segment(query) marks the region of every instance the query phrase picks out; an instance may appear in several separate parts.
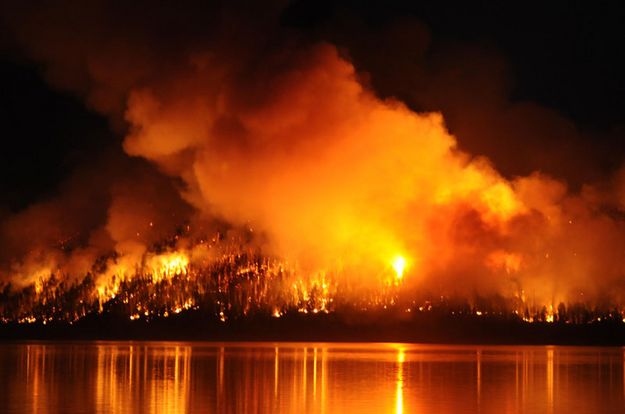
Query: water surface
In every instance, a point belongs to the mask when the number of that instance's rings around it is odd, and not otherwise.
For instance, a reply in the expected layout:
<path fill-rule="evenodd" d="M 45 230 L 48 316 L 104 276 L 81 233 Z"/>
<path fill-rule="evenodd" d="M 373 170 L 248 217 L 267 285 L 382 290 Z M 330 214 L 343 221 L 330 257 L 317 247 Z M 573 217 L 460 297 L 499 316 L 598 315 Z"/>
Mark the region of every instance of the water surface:
<path fill-rule="evenodd" d="M 235 343 L 110 342 L 0 344 L 0 413 L 234 413 L 247 412 L 270 413 L 342 413 L 621 413 L 625 412 L 625 350 L 620 348 L 564 347 L 455 346 L 395 344 Z"/>

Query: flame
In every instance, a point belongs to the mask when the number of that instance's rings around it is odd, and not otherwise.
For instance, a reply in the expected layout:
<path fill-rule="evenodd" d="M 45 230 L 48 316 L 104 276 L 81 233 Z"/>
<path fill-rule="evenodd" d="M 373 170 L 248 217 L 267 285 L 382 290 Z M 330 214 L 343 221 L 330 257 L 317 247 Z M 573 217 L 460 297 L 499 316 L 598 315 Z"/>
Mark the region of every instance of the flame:
<path fill-rule="evenodd" d="M 173 252 L 154 256 L 150 258 L 148 266 L 150 270 L 150 274 L 154 282 L 157 282 L 164 279 L 169 279 L 174 276 L 179 275 L 184 275 L 188 274 L 189 258 L 184 252 Z"/>
<path fill-rule="evenodd" d="M 406 267 L 406 260 L 403 256 L 399 255 L 397 255 L 392 261 L 392 266 L 395 272 L 396 277 L 399 281 L 403 278 L 405 269 Z"/>
<path fill-rule="evenodd" d="M 5 270 L 8 289 L 2 289 L 1 320 L 75 320 L 117 305 L 131 320 L 173 316 L 199 307 L 225 322 L 235 316 L 259 313 L 279 317 L 289 312 L 326 313 L 341 310 L 427 312 L 437 308 L 480 316 L 512 314 L 526 321 L 572 320 L 581 323 L 604 317 L 622 320 L 625 315 L 625 295 L 622 286 L 625 223 L 620 217 L 624 206 L 591 185 L 578 194 L 569 191 L 564 183 L 537 173 L 513 179 L 503 177 L 488 160 L 462 152 L 440 113 L 417 113 L 396 100 L 380 98 L 361 81 L 355 67 L 331 45 L 325 44 L 263 56 L 263 65 L 241 65 L 215 58 L 209 65 L 199 56 L 186 56 L 164 73 L 127 85 L 124 117 L 130 127 L 122 145 L 126 154 L 147 160 L 146 165 L 108 184 L 106 195 L 112 200 L 100 217 L 82 220 L 83 207 L 93 185 L 88 179 L 79 192 L 53 202 L 35 205 L 0 224 L 0 237 L 17 251 Z M 578 312 L 579 303 L 594 312 Z M 406 279 L 408 269 L 419 278 Z M 481 302 L 484 297 L 494 298 L 491 304 Z M 241 67 L 254 67 L 252 74 Z M 607 296 L 603 303 L 592 302 Z"/>
<path fill-rule="evenodd" d="M 1 322 L 16 321 L 20 323 L 49 322 L 55 320 L 75 321 L 93 312 L 103 312 L 106 306 L 113 306 L 124 312 L 131 321 L 176 315 L 186 311 L 199 309 L 198 301 L 212 304 L 215 318 L 225 323 L 232 317 L 259 312 L 278 318 L 291 311 L 309 314 L 336 312 L 344 308 L 364 311 L 393 310 L 409 313 L 413 311 L 426 312 L 442 309 L 452 314 L 464 314 L 466 307 L 455 308 L 450 303 L 457 299 L 442 297 L 435 303 L 414 295 L 402 281 L 409 263 L 404 255 L 398 254 L 391 260 L 395 283 L 388 283 L 387 279 L 369 280 L 366 286 L 342 283 L 340 273 L 320 272 L 309 276 L 281 261 L 237 253 L 222 254 L 210 259 L 196 257 L 195 261 L 191 260 L 186 250 L 176 250 L 165 253 L 147 255 L 139 261 L 145 264 L 132 272 L 121 266 L 113 266 L 111 278 L 102 278 L 91 288 L 87 285 L 69 296 L 62 284 L 55 283 L 53 278 L 36 280 L 33 284 L 32 298 L 21 292 L 6 303 L 0 303 Z M 625 320 L 625 308 L 618 312 L 583 309 L 582 314 L 566 313 L 561 304 L 556 312 L 553 302 L 542 303 L 527 299 L 522 290 L 519 295 L 511 299 L 504 313 L 495 300 L 492 304 L 484 302 L 470 312 L 476 316 L 512 314 L 528 322 L 553 322 L 557 321 L 590 322 L 606 319 Z M 496 265 L 512 271 L 517 261 L 502 250 L 491 259 Z"/>

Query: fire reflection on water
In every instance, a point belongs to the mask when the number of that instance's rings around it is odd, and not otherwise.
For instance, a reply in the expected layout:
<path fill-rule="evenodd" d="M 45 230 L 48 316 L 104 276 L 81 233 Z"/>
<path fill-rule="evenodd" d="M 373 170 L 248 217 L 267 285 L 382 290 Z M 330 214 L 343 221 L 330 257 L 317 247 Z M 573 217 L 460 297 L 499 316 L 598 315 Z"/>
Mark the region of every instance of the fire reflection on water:
<path fill-rule="evenodd" d="M 99 344 L 96 350 L 97 363 L 95 385 L 95 413 L 124 412 L 131 412 L 136 408 L 149 413 L 184 413 L 188 411 L 186 405 L 189 398 L 191 346 L 165 346 L 161 348 L 151 349 L 141 345 L 130 345 L 126 347 L 121 347 Z"/>
<path fill-rule="evenodd" d="M 405 358 L 405 353 L 404 349 L 400 347 L 397 352 L 397 367 L 396 404 L 396 408 L 395 410 L 396 414 L 403 414 L 404 410 L 403 399 L 403 366 Z"/>
<path fill-rule="evenodd" d="M 565 413 L 621 412 L 625 407 L 625 353 L 620 349 L 537 347 L 477 347 L 388 344 L 284 344 L 233 343 L 216 344 L 95 342 L 91 343 L 41 343 L 0 345 L 0 368 L 3 378 L 0 388 L 0 412 L 19 412 L 43 414 L 55 412 L 135 413 L 258 412 L 359 412 L 363 413 L 454 412 L 509 413 L 526 412 Z"/>
<path fill-rule="evenodd" d="M 554 350 L 550 347 L 547 351 L 546 379 L 547 385 L 547 407 L 549 413 L 553 413 L 554 405 Z"/>

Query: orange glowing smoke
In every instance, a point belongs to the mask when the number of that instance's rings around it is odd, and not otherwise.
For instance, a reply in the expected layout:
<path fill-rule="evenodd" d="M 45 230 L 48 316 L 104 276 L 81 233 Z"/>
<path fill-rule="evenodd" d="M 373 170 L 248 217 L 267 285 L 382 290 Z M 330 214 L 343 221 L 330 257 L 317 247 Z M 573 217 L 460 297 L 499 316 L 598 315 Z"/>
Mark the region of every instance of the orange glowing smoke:
<path fill-rule="evenodd" d="M 0 235 L 12 257 L 2 269 L 4 279 L 19 287 L 34 285 L 36 294 L 45 294 L 45 279 L 51 274 L 74 282 L 88 274 L 93 277 L 96 297 L 115 298 L 132 279 L 149 279 L 151 284 L 185 283 L 202 278 L 201 271 L 219 263 L 227 274 L 208 280 L 218 292 L 234 278 L 244 280 L 257 297 L 270 302 L 311 304 L 302 308 L 327 312 L 334 301 L 375 297 L 366 303 L 388 304 L 401 294 L 427 293 L 434 297 L 475 297 L 492 295 L 553 310 L 559 302 L 591 304 L 598 300 L 620 309 L 625 306 L 624 274 L 625 223 L 620 216 L 625 209 L 625 174 L 618 175 L 611 184 L 584 186 L 579 193 L 571 193 L 564 182 L 538 173 L 512 179 L 503 178 L 486 158 L 462 152 L 440 113 L 417 113 L 395 99 L 380 99 L 350 62 L 329 43 L 303 47 L 257 48 L 215 35 L 215 41 L 167 50 L 174 57 L 166 60 L 144 44 L 143 34 L 127 41 L 84 49 L 77 43 L 77 59 L 46 47 L 32 26 L 20 25 L 17 36 L 32 47 L 34 56 L 51 64 L 51 82 L 81 93 L 94 108 L 109 116 L 117 128 L 127 122 L 123 147 L 134 169 L 114 168 L 87 177 L 112 176 L 100 186 L 92 185 L 92 179 L 77 180 L 60 199 L 35 205 L 3 222 Z M 83 193 L 95 187 L 106 187 L 106 194 L 93 205 L 105 211 L 96 217 L 86 217 L 94 210 Z M 269 262 L 236 263 L 244 252 L 262 255 Z M 227 252 L 217 249 L 216 227 L 229 246 Z M 173 300 L 171 310 L 194 306 L 184 298 Z M 73 81 L 70 68 L 88 74 Z M 266 276 L 280 288 L 266 286 L 259 275 Z M 274 303 L 271 313 L 280 317 L 282 309 Z M 243 297 L 241 303 L 253 303 L 255 298 Z M 85 61 L 88 68 L 73 68 Z"/>
<path fill-rule="evenodd" d="M 353 66 L 339 57 L 334 46 L 322 45 L 305 52 L 296 52 L 269 58 L 267 65 L 287 66 L 287 71 L 263 71 L 242 85 L 231 85 L 223 90 L 220 83 L 213 80 L 212 66 L 191 66 L 185 79 L 174 78 L 158 88 L 142 88 L 131 93 L 127 117 L 133 128 L 123 145 L 129 154 L 143 156 L 188 182 L 184 195 L 204 214 L 224 217 L 230 222 L 253 227 L 268 234 L 270 253 L 298 263 L 305 272 L 339 269 L 357 269 L 357 277 L 366 279 L 382 272 L 400 250 L 411 260 L 410 275 L 420 279 L 456 260 L 457 241 L 451 233 L 455 222 L 467 214 L 474 214 L 476 237 L 489 237 L 489 233 L 504 234 L 510 221 L 527 211 L 522 201 L 515 193 L 512 184 L 503 179 L 482 159 L 473 160 L 456 149 L 455 139 L 447 133 L 440 114 L 415 114 L 397 101 L 382 101 L 358 82 Z M 474 253 L 486 257 L 490 252 L 485 250 Z"/>
<path fill-rule="evenodd" d="M 267 253 L 297 264 L 300 274 L 332 273 L 353 286 L 371 286 L 388 277 L 388 262 L 406 289 L 437 289 L 443 294 L 498 294 L 518 298 L 531 290 L 534 301 L 552 306 L 558 301 L 577 300 L 578 293 L 593 291 L 589 276 L 601 271 L 608 281 L 622 274 L 623 264 L 609 269 L 596 262 L 602 245 L 610 240 L 625 247 L 622 225 L 603 217 L 595 218 L 592 205 L 585 195 L 568 195 L 563 183 L 538 174 L 509 181 L 500 176 L 485 158 L 473 158 L 457 149 L 455 138 L 449 134 L 439 113 L 415 113 L 396 100 L 381 100 L 359 82 L 355 68 L 330 45 L 319 45 L 308 50 L 284 52 L 267 57 L 264 67 L 231 84 L 220 69 L 194 60 L 184 71 L 185 77 L 172 77 L 154 87 L 144 87 L 131 91 L 126 117 L 132 126 L 123 146 L 130 155 L 146 157 L 172 176 L 181 178 L 187 184 L 181 195 L 205 216 L 217 216 L 266 236 L 262 245 Z M 577 227 L 600 232 L 597 238 L 566 240 Z"/>

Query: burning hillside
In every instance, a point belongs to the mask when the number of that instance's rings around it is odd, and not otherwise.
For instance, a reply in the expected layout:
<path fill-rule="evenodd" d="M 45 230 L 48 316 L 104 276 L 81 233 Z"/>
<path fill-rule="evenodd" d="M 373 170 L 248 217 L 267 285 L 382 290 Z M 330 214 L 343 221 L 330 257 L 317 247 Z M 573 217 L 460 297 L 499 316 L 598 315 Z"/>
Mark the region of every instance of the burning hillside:
<path fill-rule="evenodd" d="M 121 18 L 115 35 L 97 36 L 120 11 L 102 3 L 99 15 L 75 5 L 79 18 L 69 28 L 49 18 L 44 31 L 36 22 L 40 16 L 56 15 L 58 10 L 17 11 L 15 37 L 33 59 L 41 63 L 51 84 L 80 95 L 90 107 L 109 118 L 113 130 L 123 133 L 123 154 L 103 155 L 71 178 L 57 197 L 37 203 L 2 220 L 0 231 L 3 290 L 0 302 L 0 317 L 5 321 L 72 321 L 113 308 L 132 319 L 164 317 L 190 309 L 200 309 L 225 321 L 258 312 L 278 317 L 289 312 L 371 312 L 392 309 L 398 314 L 443 309 L 450 313 L 503 315 L 526 320 L 584 322 L 606 317 L 621 320 L 625 315 L 625 232 L 622 174 L 571 192 L 564 181 L 537 171 L 526 176 L 504 177 L 487 158 L 462 151 L 440 113 L 416 112 L 396 99 L 381 99 L 345 53 L 327 42 L 311 42 L 275 28 L 277 16 L 270 10 L 261 15 L 236 13 L 225 7 L 215 10 L 215 25 L 198 35 L 196 21 L 157 46 L 149 38 L 160 30 L 158 26 L 135 27 L 135 22 Z M 83 33 L 85 37 L 68 36 L 69 29 Z"/>

